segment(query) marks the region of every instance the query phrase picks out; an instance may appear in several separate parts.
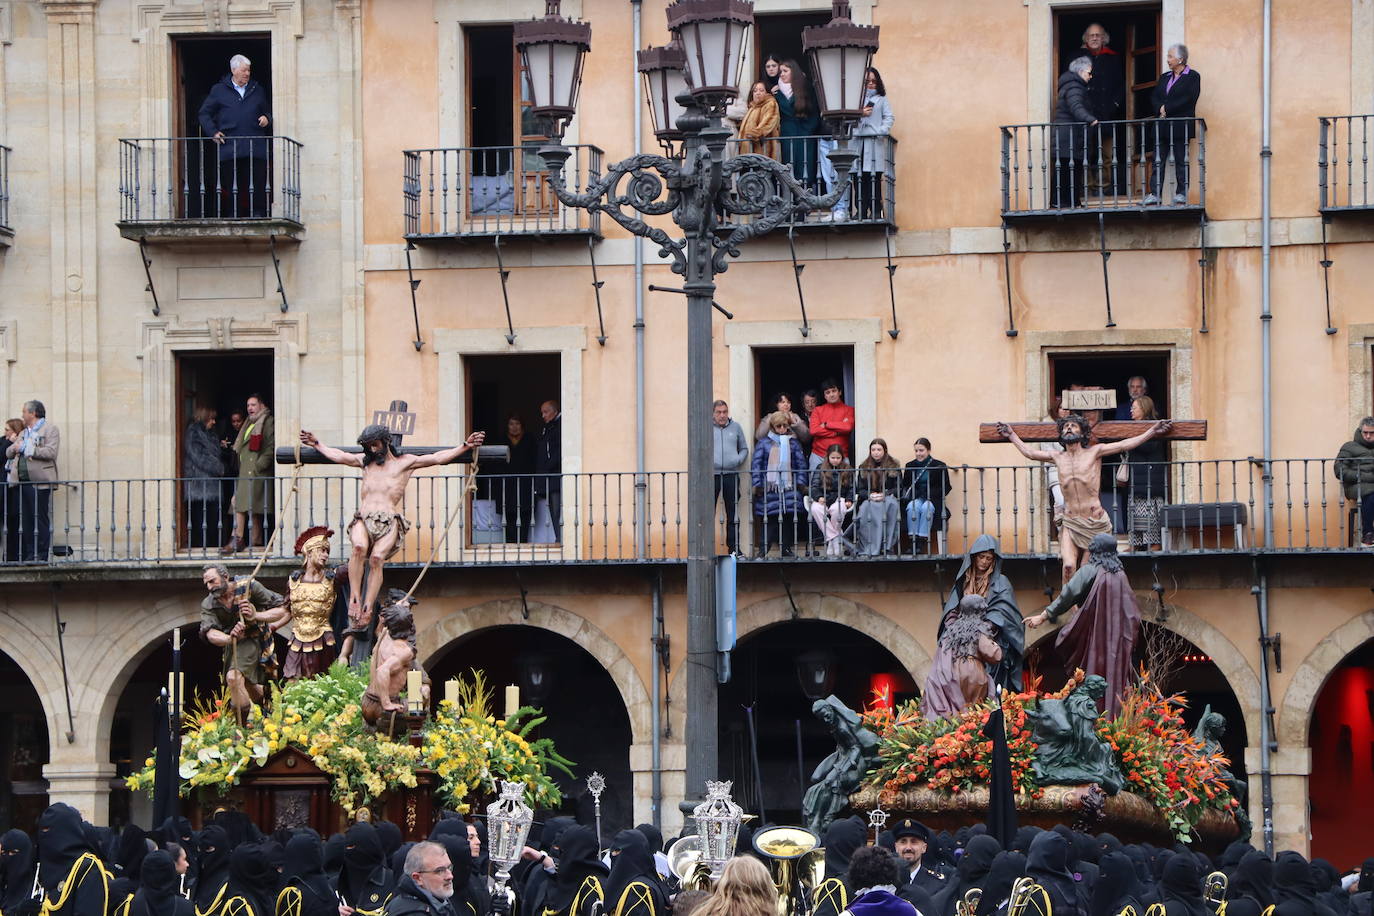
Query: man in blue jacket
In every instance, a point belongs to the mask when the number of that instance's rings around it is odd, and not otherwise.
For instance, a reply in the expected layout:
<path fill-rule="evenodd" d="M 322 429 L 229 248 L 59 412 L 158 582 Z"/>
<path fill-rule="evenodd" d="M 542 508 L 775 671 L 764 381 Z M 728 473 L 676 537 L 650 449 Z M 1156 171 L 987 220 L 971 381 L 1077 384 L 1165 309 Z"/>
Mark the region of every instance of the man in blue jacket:
<path fill-rule="evenodd" d="M 713 404 L 713 461 L 715 498 L 724 498 L 727 546 L 731 554 L 738 554 L 738 528 L 737 515 L 739 492 L 739 468 L 749 454 L 748 445 L 741 426 L 730 417 L 728 405 L 724 400 L 716 400 Z"/>
<path fill-rule="evenodd" d="M 265 218 L 270 204 L 269 174 L 270 154 L 270 103 L 267 90 L 251 78 L 251 60 L 238 53 L 230 59 L 230 74 L 213 86 L 199 109 L 198 120 L 203 130 L 218 146 L 218 171 L 214 185 L 221 218 Z"/>

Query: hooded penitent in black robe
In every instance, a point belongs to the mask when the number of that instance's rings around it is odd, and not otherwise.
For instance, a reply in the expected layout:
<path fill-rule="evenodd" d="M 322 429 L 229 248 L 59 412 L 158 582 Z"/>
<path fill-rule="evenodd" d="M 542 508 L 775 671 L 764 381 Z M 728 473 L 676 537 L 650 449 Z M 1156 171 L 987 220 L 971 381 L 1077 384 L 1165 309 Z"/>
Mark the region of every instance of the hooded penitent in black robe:
<path fill-rule="evenodd" d="M 1089 916 L 1116 916 L 1129 906 L 1138 914 L 1145 913 L 1140 898 L 1140 887 L 1134 864 L 1124 852 L 1112 851 L 1101 856 L 1098 863 L 1099 871 L 1097 881 L 1092 890 Z"/>
<path fill-rule="evenodd" d="M 1305 858 L 1295 851 L 1286 851 L 1278 854 L 1275 861 L 1273 876 L 1277 904 L 1273 916 L 1336 916 L 1331 909 L 1317 898 L 1310 865 Z"/>
<path fill-rule="evenodd" d="M 311 832 L 300 833 L 290 838 L 285 847 L 285 864 L 283 874 L 286 879 L 285 887 L 279 895 L 277 908 L 279 912 L 286 912 L 295 906 L 299 906 L 299 916 L 338 916 L 338 901 L 329 879 L 324 871 L 323 844 L 319 836 Z"/>
<path fill-rule="evenodd" d="M 1027 859 L 1018 851 L 1003 851 L 996 856 L 982 886 L 982 893 L 974 916 L 994 916 L 999 910 L 1000 905 L 1008 899 L 1014 882 L 1024 874 L 1027 866 Z"/>
<path fill-rule="evenodd" d="M 244 843 L 234 848 L 231 854 L 229 876 L 222 916 L 274 916 L 276 909 L 276 888 L 280 877 L 270 862 L 262 845 L 258 843 Z"/>
<path fill-rule="evenodd" d="M 1054 916 L 1086 916 L 1088 902 L 1085 892 L 1068 867 L 1070 853 L 1068 840 L 1061 834 L 1051 831 L 1044 831 L 1035 837 L 1030 846 L 1025 874 L 1045 889 L 1052 905 Z"/>
<path fill-rule="evenodd" d="M 519 916 L 540 916 L 540 908 L 547 886 L 553 882 L 553 876 L 542 867 L 539 863 L 535 863 L 525 878 L 518 894 L 519 900 Z M 563 833 L 576 824 L 571 817 L 560 816 L 551 818 L 544 825 L 539 848 L 557 860 L 561 851 L 560 841 Z"/>
<path fill-rule="evenodd" d="M 558 838 L 560 850 L 556 873 L 551 881 L 545 884 L 542 903 L 539 908 L 542 916 L 592 916 L 604 906 L 604 890 L 608 871 L 599 858 L 599 844 L 595 833 L 590 827 L 574 826 L 563 831 Z"/>
<path fill-rule="evenodd" d="M 135 825 L 126 825 L 117 842 L 115 860 L 114 878 L 110 884 L 110 896 L 111 906 L 117 909 L 137 892 L 140 883 L 142 864 L 148 852 L 147 837 L 144 831 Z"/>
<path fill-rule="evenodd" d="M 346 904 L 354 908 L 360 916 L 380 913 L 393 889 L 395 881 L 389 868 L 381 840 L 375 828 L 370 823 L 356 823 L 349 828 L 345 835 L 344 865 L 337 882 L 336 889 Z"/>
<path fill-rule="evenodd" d="M 969 890 L 983 887 L 998 854 L 1002 851 L 1000 843 L 990 835 L 970 836 L 966 843 L 963 855 L 959 858 L 954 879 L 947 882 L 949 886 L 934 899 L 936 911 L 941 916 L 954 916 L 957 907 Z"/>
<path fill-rule="evenodd" d="M 196 916 L 193 904 L 179 893 L 180 877 L 176 871 L 176 866 L 169 854 L 161 849 L 147 854 L 143 859 L 140 868 L 139 888 L 135 894 L 128 910 L 128 916 Z"/>
<path fill-rule="evenodd" d="M 39 902 L 31 897 L 36 867 L 36 858 L 32 841 L 24 831 L 13 828 L 0 836 L 0 850 L 3 854 L 0 858 L 0 916 L 33 916 L 38 912 Z"/>
<path fill-rule="evenodd" d="M 1018 692 L 1023 688 L 1024 619 L 1018 607 L 1010 581 L 1001 571 L 1002 562 L 997 539 L 984 533 L 977 538 L 965 557 L 943 609 L 937 640 L 944 628 L 944 622 L 964 596 L 965 582 L 974 555 L 990 550 L 995 557 L 984 598 L 988 601 L 987 619 L 997 627 L 995 638 L 1003 653 L 1001 661 L 988 667 L 989 674 L 999 686 Z"/>
<path fill-rule="evenodd" d="M 109 905 L 109 889 L 106 873 L 99 858 L 88 843 L 79 813 L 69 805 L 57 803 L 45 810 L 38 820 L 37 851 L 39 878 L 49 916 L 86 916 L 106 913 Z"/>
<path fill-rule="evenodd" d="M 211 824 L 203 829 L 199 838 L 199 873 L 192 898 L 198 913 L 206 914 L 217 913 L 223 906 L 225 889 L 228 879 L 231 850 L 227 832 L 218 824 Z"/>
<path fill-rule="evenodd" d="M 605 900 L 605 913 L 609 916 L 665 916 L 669 912 L 668 893 L 658 875 L 653 855 L 643 834 L 636 829 L 620 831 L 613 840 L 611 849 L 616 850 L 606 885 Z"/>
<path fill-rule="evenodd" d="M 855 852 L 866 843 L 868 829 L 865 821 L 855 816 L 833 822 L 827 829 L 822 841 L 825 851 L 825 878 L 813 891 L 813 905 L 812 916 L 837 916 L 846 909 L 852 896 L 852 891 L 846 881 L 850 860 Z"/>
<path fill-rule="evenodd" d="M 1202 871 L 1197 859 L 1189 852 L 1175 854 L 1165 865 L 1159 886 L 1160 897 L 1166 911 L 1166 916 L 1210 916 L 1211 912 L 1203 900 Z"/>

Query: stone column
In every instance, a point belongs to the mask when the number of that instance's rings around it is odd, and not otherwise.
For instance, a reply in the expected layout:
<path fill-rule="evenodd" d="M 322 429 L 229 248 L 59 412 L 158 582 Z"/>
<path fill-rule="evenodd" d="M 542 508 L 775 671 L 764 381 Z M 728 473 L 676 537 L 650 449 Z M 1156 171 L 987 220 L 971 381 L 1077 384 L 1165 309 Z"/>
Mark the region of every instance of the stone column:
<path fill-rule="evenodd" d="M 685 793 L 686 745 L 680 741 L 664 741 L 661 746 L 660 772 L 661 778 L 660 820 L 662 834 L 672 837 L 681 831 L 683 818 L 678 806 Z M 653 765 L 652 744 L 638 743 L 630 746 L 630 764 L 633 782 L 633 815 L 635 824 L 653 823 Z"/>
<path fill-rule="evenodd" d="M 97 242 L 99 238 L 98 213 L 95 48 L 95 10 L 99 0 L 40 0 L 47 18 L 48 146 L 50 241 L 50 307 L 52 326 L 52 395 L 45 399 L 49 416 L 64 433 L 59 468 L 66 479 L 79 479 L 96 475 L 95 444 L 100 397 L 98 375 Z"/>
<path fill-rule="evenodd" d="M 74 753 L 72 758 L 50 763 L 44 766 L 43 773 L 49 783 L 48 798 L 50 803 L 64 802 L 76 808 L 87 821 L 99 826 L 108 825 L 109 815 L 110 783 L 116 774 L 116 767 L 107 761 L 79 760 Z"/>
<path fill-rule="evenodd" d="M 1310 844 L 1310 818 L 1308 785 L 1311 768 L 1311 753 L 1308 747 L 1292 748 L 1281 747 L 1270 756 L 1270 765 L 1273 802 L 1274 851 L 1294 850 L 1308 856 Z M 1259 749 L 1255 746 L 1245 749 L 1249 788 L 1249 809 L 1254 827 L 1253 846 L 1263 849 L 1263 820 Z"/>

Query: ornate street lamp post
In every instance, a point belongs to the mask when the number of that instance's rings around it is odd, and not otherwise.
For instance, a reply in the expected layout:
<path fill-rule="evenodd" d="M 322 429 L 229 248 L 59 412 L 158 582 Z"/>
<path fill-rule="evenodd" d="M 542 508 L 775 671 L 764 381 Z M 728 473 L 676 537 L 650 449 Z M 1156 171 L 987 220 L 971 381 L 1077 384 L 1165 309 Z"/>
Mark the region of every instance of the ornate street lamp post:
<path fill-rule="evenodd" d="M 753 17 L 753 0 L 676 0 L 665 10 L 678 50 L 641 55 L 639 63 L 649 85 L 656 131 L 661 141 L 682 140 L 676 156 L 642 153 L 609 166 L 604 176 L 578 193 L 568 189 L 561 173 L 571 151 L 562 145 L 560 127 L 568 118 L 565 99 L 576 99 L 581 72 L 580 54 L 590 45 L 590 32 L 566 39 L 558 52 L 546 52 L 534 41 L 528 46 L 563 61 L 546 86 L 532 86 L 534 115 L 554 120 L 554 144 L 539 150 L 549 170 L 549 184 L 564 205 L 603 213 L 629 232 L 653 240 L 682 282 L 688 310 L 688 554 L 687 587 L 688 608 L 686 766 L 686 797 L 702 797 L 708 779 L 714 779 L 718 762 L 712 446 L 711 442 L 712 364 L 711 323 L 716 274 L 724 272 L 744 241 L 770 232 L 802 211 L 831 208 L 841 197 L 856 155 L 846 147 L 828 153 L 837 173 L 836 186 L 824 197 L 808 191 L 793 175 L 791 167 L 762 155 L 725 156 L 731 131 L 720 123 L 726 106 L 737 95 L 745 42 Z M 678 239 L 643 218 L 670 216 L 683 233 Z M 546 20 L 522 26 L 538 37 L 553 33 Z M 666 87 L 686 85 L 687 91 L 669 101 Z M 550 0 L 550 17 L 557 17 L 557 0 Z M 680 108 L 675 127 L 666 122 Z"/>

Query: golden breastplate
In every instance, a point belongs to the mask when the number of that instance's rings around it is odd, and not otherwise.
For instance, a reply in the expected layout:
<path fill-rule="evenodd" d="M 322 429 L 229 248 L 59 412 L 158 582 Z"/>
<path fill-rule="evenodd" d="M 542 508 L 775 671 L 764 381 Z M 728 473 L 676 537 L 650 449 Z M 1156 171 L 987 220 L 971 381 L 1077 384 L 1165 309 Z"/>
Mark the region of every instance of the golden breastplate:
<path fill-rule="evenodd" d="M 315 583 L 292 581 L 289 586 L 294 639 L 305 644 L 317 640 L 330 630 L 329 620 L 335 600 L 335 585 L 330 579 Z"/>

